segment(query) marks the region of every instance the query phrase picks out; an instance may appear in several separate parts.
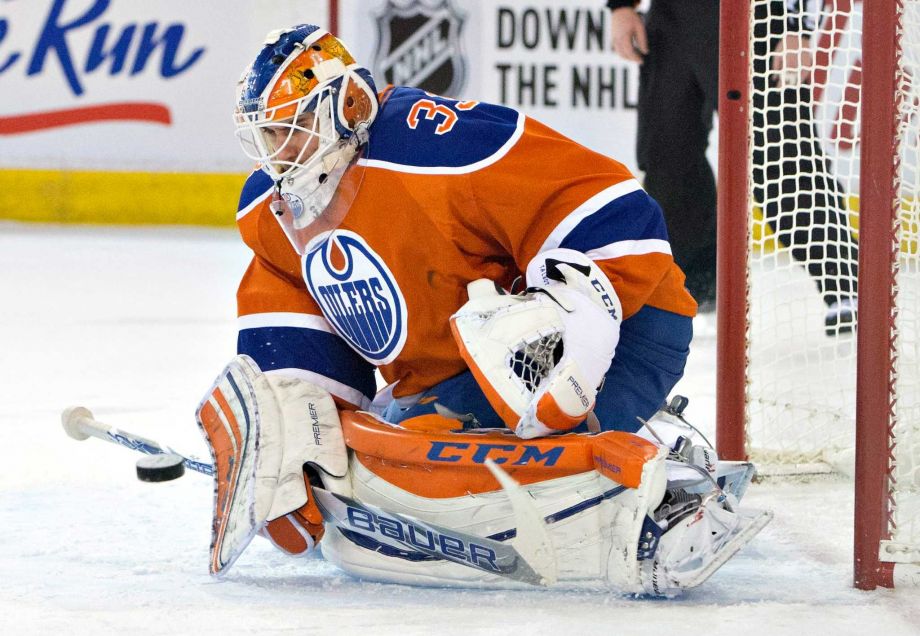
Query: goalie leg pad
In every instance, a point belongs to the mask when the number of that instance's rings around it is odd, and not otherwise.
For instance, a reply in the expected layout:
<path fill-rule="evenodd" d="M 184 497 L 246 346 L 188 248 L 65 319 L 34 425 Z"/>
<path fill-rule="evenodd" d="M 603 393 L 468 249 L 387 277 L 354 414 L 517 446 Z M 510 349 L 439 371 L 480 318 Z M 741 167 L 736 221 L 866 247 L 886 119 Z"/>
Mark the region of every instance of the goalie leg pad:
<path fill-rule="evenodd" d="M 555 552 L 559 580 L 571 584 L 607 584 L 625 593 L 643 592 L 638 557 L 640 535 L 646 519 L 658 506 L 665 489 L 664 451 L 632 435 L 621 433 L 611 445 L 601 443 L 607 436 L 585 437 L 587 454 L 592 459 L 583 471 L 554 479 L 548 470 L 546 480 L 520 486 L 546 521 L 546 529 Z M 506 492 L 473 489 L 474 495 L 426 496 L 399 486 L 372 471 L 373 463 L 352 459 L 353 497 L 363 503 L 481 537 L 494 538 L 505 537 L 517 522 Z M 363 577 L 414 584 L 507 586 L 508 580 L 442 560 L 427 558 L 408 544 L 401 550 L 391 550 L 353 536 L 362 528 L 354 527 L 355 532 L 330 531 L 323 541 L 323 554 L 342 569 Z M 524 442 L 494 440 L 489 436 L 455 434 L 454 439 L 483 439 L 498 444 L 527 446 Z M 408 463 L 407 470 L 432 471 L 431 467 L 415 466 L 407 459 L 393 463 Z M 413 431 L 404 433 L 417 446 L 420 433 Z M 346 431 L 351 421 L 346 417 Z"/>
<path fill-rule="evenodd" d="M 254 384 L 259 374 L 259 369 L 249 357 L 239 356 L 231 361 L 218 377 L 200 405 L 196 414 L 198 423 L 210 449 L 215 469 L 214 505 L 209 569 L 213 575 L 220 574 L 236 560 L 258 530 L 268 509 L 256 511 L 255 500 L 256 472 L 260 423 L 264 410 L 275 406 L 273 402 L 266 403 L 259 409 Z M 267 417 L 278 419 L 277 410 Z"/>
<path fill-rule="evenodd" d="M 347 453 L 336 408 L 330 395 L 319 387 L 300 379 L 262 374 L 252 358 L 241 355 L 231 361 L 208 391 L 197 412 L 197 420 L 210 449 L 215 465 L 215 493 L 209 570 L 215 575 L 223 574 L 240 555 L 266 521 L 276 519 L 309 504 L 303 469 L 305 463 L 312 463 L 331 476 L 340 477 L 347 473 Z"/>
<path fill-rule="evenodd" d="M 686 405 L 687 399 L 676 395 L 671 405 L 658 411 L 653 417 L 649 418 L 636 434 L 642 438 L 664 447 L 670 451 L 670 459 L 675 461 L 668 461 L 668 480 L 670 489 L 681 489 L 694 494 L 707 494 L 712 488 L 711 481 L 704 477 L 702 471 L 709 474 L 724 491 L 734 496 L 738 502 L 742 499 L 755 474 L 755 467 L 751 462 L 721 460 L 706 438 L 686 421 L 679 412 L 673 411 L 673 405 L 682 400 Z"/>

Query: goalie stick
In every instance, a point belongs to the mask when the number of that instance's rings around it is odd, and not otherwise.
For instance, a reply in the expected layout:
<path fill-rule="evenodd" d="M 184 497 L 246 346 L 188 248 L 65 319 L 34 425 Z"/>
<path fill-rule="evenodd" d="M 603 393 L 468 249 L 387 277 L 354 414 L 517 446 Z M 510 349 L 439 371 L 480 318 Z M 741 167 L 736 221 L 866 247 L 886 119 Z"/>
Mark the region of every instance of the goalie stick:
<path fill-rule="evenodd" d="M 210 476 L 214 475 L 213 465 L 195 458 L 186 456 L 156 442 L 102 423 L 94 419 L 92 413 L 84 407 L 69 407 L 63 411 L 61 417 L 64 430 L 71 438 L 80 441 L 93 437 L 114 443 L 147 455 L 170 454 L 180 455 L 183 459 L 183 463 L 187 468 L 196 472 Z"/>
<path fill-rule="evenodd" d="M 507 543 L 462 532 L 365 504 L 344 496 L 313 486 L 324 520 L 342 529 L 400 549 L 408 549 L 495 575 L 534 585 L 550 585 L 556 582 L 556 566 L 554 553 L 543 519 L 513 479 L 492 463 L 489 467 L 511 500 L 517 528 L 503 534 L 514 537 L 522 551 Z M 149 455 L 166 454 L 179 455 L 188 469 L 209 476 L 214 476 L 214 465 L 185 455 L 138 435 L 112 427 L 94 419 L 91 412 L 83 407 L 71 407 L 62 412 L 62 427 L 71 438 L 81 441 L 94 437 Z"/>

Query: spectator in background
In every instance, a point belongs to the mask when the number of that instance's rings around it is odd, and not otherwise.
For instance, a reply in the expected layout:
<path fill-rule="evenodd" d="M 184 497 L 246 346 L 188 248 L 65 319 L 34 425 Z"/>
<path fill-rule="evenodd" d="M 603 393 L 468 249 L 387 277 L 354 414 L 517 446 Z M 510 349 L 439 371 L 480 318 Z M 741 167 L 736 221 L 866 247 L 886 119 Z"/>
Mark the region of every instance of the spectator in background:
<path fill-rule="evenodd" d="M 645 189 L 660 203 L 664 211 L 675 261 L 687 274 L 687 286 L 704 310 L 714 308 L 716 257 L 716 191 L 713 171 L 705 155 L 718 101 L 719 0 L 653 0 L 644 22 L 633 0 L 610 0 L 613 48 L 622 58 L 640 63 L 637 151 L 638 167 L 645 172 Z M 810 75 L 812 56 L 808 37 L 815 27 L 808 0 L 763 0 L 754 3 L 753 90 L 753 194 L 771 228 L 813 278 L 827 307 L 825 326 L 829 334 L 852 330 L 855 320 L 856 243 L 849 231 L 844 195 L 821 148 L 812 118 Z"/>
<path fill-rule="evenodd" d="M 856 285 L 858 261 L 857 244 L 848 227 L 846 197 L 824 153 L 813 119 L 813 101 L 810 71 L 814 64 L 809 38 L 815 27 L 810 0 L 787 0 L 785 12 L 782 0 L 763 0 L 754 5 L 753 80 L 752 108 L 754 129 L 753 142 L 753 196 L 762 208 L 764 216 L 781 242 L 790 247 L 793 257 L 804 265 L 817 285 L 827 307 L 825 326 L 828 335 L 852 331 L 856 320 Z"/>
<path fill-rule="evenodd" d="M 646 23 L 634 8 L 638 3 L 631 0 L 609 0 L 607 6 L 612 9 L 613 49 L 625 59 L 641 64 L 638 107 L 637 158 L 639 168 L 645 172 L 644 187 L 660 204 L 664 212 L 674 257 L 687 276 L 687 286 L 703 311 L 714 309 L 716 254 L 716 186 L 713 171 L 706 156 L 708 141 L 718 100 L 718 0 L 653 0 Z"/>

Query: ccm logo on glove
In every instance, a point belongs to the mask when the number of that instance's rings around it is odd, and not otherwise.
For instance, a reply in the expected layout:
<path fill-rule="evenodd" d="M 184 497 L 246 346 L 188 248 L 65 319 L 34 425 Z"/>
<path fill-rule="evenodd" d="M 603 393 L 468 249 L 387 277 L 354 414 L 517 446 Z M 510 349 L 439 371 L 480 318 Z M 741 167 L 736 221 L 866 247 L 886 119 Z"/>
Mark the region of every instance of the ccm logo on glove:
<path fill-rule="evenodd" d="M 610 316 L 615 320 L 619 320 L 619 317 L 617 313 L 617 305 L 606 290 L 604 283 L 595 278 L 590 281 L 591 286 L 599 295 Z"/>

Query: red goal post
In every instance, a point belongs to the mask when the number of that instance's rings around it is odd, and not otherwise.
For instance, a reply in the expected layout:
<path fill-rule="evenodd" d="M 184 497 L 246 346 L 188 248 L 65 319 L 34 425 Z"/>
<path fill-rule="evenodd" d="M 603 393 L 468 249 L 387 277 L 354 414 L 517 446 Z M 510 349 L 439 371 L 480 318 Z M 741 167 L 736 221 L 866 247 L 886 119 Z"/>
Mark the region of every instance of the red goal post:
<path fill-rule="evenodd" d="M 862 589 L 920 583 L 920 257 L 917 252 L 920 228 L 920 0 L 815 0 L 811 15 L 791 15 L 786 1 L 738 0 L 721 4 L 719 136 L 717 434 L 719 455 L 729 459 L 747 457 L 794 472 L 829 469 L 855 473 L 854 583 Z M 811 71 L 803 86 L 785 85 L 774 67 L 779 39 L 804 31 L 809 17 L 815 19 L 807 48 L 797 59 Z M 858 330 L 841 318 L 840 308 L 858 297 Z"/>

